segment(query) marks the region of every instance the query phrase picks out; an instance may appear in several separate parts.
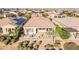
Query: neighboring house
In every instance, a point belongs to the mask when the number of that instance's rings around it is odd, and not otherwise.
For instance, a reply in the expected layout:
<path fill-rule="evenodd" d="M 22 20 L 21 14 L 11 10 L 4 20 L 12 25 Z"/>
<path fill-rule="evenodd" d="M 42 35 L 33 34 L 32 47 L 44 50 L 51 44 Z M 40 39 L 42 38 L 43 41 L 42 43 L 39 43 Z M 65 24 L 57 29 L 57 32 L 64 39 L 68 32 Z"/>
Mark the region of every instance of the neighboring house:
<path fill-rule="evenodd" d="M 53 31 L 55 27 L 53 23 L 47 18 L 40 16 L 35 16 L 37 17 L 33 17 L 27 21 L 27 23 L 23 26 L 24 30 L 24 34 L 26 35 L 30 35 L 35 34 L 39 32 L 44 32 Z"/>
<path fill-rule="evenodd" d="M 72 35 L 73 33 L 76 39 L 78 32 L 79 34 L 79 18 L 73 17 L 67 17 L 63 18 L 54 18 L 53 22 L 61 27 L 65 30 L 71 33 Z"/>
<path fill-rule="evenodd" d="M 15 32 L 17 26 L 13 20 L 8 18 L 2 18 L 4 19 L 0 19 L 0 35 L 14 35 L 15 33 Z"/>
<path fill-rule="evenodd" d="M 45 12 L 49 15 L 48 18 L 52 18 L 53 19 L 55 15 L 56 15 L 58 14 L 54 11 L 50 11 L 52 12 Z"/>
<path fill-rule="evenodd" d="M 63 18 L 67 15 L 63 14 L 58 14 L 57 12 L 53 11 L 49 12 L 45 12 L 49 15 L 48 17 L 53 19 L 54 18 Z"/>
<path fill-rule="evenodd" d="M 7 16 L 4 14 L 0 14 L 0 18 L 5 18 Z"/>

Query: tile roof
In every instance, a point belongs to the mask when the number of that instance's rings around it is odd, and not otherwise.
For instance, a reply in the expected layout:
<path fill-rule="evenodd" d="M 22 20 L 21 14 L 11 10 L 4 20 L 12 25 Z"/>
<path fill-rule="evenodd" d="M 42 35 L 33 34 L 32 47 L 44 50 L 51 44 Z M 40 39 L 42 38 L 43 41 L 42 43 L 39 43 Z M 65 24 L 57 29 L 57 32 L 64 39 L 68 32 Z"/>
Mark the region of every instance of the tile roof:
<path fill-rule="evenodd" d="M 29 20 L 24 26 L 25 27 L 38 27 L 41 28 L 39 27 L 48 28 L 54 27 L 54 24 L 47 18 L 45 18 L 40 16 L 38 17 L 33 17 L 30 19 Z"/>
<path fill-rule="evenodd" d="M 11 19 L 7 18 L 2 18 L 4 19 L 0 19 L 0 27 L 7 27 L 5 26 L 10 27 L 16 27 L 16 25 Z"/>

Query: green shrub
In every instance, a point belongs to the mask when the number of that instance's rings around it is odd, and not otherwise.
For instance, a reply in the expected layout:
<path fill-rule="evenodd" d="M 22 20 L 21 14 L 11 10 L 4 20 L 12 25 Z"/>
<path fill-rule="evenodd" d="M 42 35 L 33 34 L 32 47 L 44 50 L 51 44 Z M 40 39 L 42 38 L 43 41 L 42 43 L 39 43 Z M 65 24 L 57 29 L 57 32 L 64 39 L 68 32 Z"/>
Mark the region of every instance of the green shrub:
<path fill-rule="evenodd" d="M 20 29 L 17 29 L 16 33 L 16 37 L 15 35 L 14 38 L 12 40 L 13 44 L 14 43 L 19 40 L 20 35 L 21 37 L 21 33 Z"/>
<path fill-rule="evenodd" d="M 30 19 L 32 14 L 30 13 L 29 13 L 24 16 L 28 19 Z"/>
<path fill-rule="evenodd" d="M 56 31 L 62 39 L 68 39 L 70 36 L 70 34 L 57 25 L 56 27 Z"/>
<path fill-rule="evenodd" d="M 45 17 L 50 16 L 46 13 L 42 13 L 42 16 Z"/>
<path fill-rule="evenodd" d="M 29 44 L 29 41 L 22 41 L 24 42 L 20 42 L 18 46 L 18 49 L 21 50 L 28 50 L 28 47 L 30 50 L 31 46 L 27 45 Z"/>
<path fill-rule="evenodd" d="M 60 40 L 55 40 L 55 42 L 54 46 L 56 47 L 60 47 L 61 45 L 61 44 Z"/>
<path fill-rule="evenodd" d="M 8 45 L 10 42 L 10 40 L 6 39 L 4 42 L 5 45 Z"/>
<path fill-rule="evenodd" d="M 36 42 L 36 40 L 34 40 L 33 43 L 34 45 Z"/>
<path fill-rule="evenodd" d="M 0 36 L 0 41 L 2 42 L 6 39 L 3 35 L 1 38 Z"/>
<path fill-rule="evenodd" d="M 42 40 L 41 40 L 37 43 L 42 44 Z"/>
<path fill-rule="evenodd" d="M 19 11 L 18 16 L 24 16 L 25 14 L 20 12 Z"/>
<path fill-rule="evenodd" d="M 14 43 L 16 42 L 16 39 L 12 39 L 11 42 Z"/>
<path fill-rule="evenodd" d="M 3 19 L 5 17 L 0 16 L 0 19 Z"/>

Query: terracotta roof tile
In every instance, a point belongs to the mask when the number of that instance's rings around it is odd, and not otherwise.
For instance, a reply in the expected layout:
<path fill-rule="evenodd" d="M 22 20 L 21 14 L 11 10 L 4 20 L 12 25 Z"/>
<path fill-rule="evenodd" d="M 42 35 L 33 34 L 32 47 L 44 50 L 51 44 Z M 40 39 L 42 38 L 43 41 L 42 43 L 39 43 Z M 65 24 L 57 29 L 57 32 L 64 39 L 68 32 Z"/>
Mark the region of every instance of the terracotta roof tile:
<path fill-rule="evenodd" d="M 4 19 L 0 19 L 0 27 L 7 26 L 16 26 L 16 24 L 15 24 L 10 20 L 12 19 L 6 18 L 2 18 Z"/>
<path fill-rule="evenodd" d="M 33 17 L 30 19 L 29 20 L 24 26 L 25 27 L 44 27 L 45 28 L 54 27 L 54 25 L 48 18 L 40 17 L 42 16 L 38 17 Z"/>

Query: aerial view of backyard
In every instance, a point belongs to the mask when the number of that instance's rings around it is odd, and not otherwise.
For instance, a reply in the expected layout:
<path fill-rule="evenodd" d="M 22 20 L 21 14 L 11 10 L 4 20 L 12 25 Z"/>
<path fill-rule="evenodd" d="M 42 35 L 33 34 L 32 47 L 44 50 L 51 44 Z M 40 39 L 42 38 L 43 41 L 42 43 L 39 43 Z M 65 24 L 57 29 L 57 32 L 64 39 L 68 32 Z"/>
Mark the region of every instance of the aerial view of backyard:
<path fill-rule="evenodd" d="M 47 9 L 43 8 L 0 8 L 0 50 L 79 50 L 79 9 L 75 8 L 45 8 Z"/>

